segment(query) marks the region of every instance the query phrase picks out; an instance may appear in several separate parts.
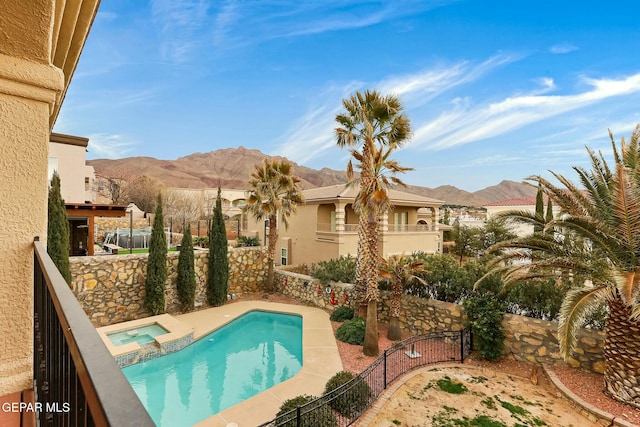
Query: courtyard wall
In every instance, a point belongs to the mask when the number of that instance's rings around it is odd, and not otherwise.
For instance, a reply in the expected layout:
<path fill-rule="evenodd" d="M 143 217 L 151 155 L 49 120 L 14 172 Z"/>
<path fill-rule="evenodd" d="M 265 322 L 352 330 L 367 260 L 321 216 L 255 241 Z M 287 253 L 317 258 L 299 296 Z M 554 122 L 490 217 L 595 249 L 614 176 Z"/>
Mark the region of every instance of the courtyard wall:
<path fill-rule="evenodd" d="M 557 336 L 557 323 L 509 314 L 504 314 L 502 324 L 506 335 L 503 354 L 512 356 L 516 360 L 539 364 L 564 364 L 560 352 Z M 449 330 L 455 331 L 463 329 L 466 318 L 462 305 L 406 295 L 402 299 L 402 309 L 400 319 L 401 330 L 416 334 L 427 334 L 433 332 Z M 330 309 L 344 305 L 352 305 L 353 284 L 332 283 L 329 290 L 318 281 L 309 276 L 288 271 L 276 270 L 275 284 L 277 291 L 292 298 L 320 307 Z M 604 372 L 603 348 L 604 344 L 604 332 L 580 328 L 577 333 L 577 345 L 572 357 L 565 362 L 574 367 L 600 373 Z M 378 318 L 381 323 L 389 322 L 391 292 L 381 291 L 381 301 L 378 305 Z"/>
<path fill-rule="evenodd" d="M 72 257 L 70 260 L 72 275 L 71 289 L 89 318 L 95 326 L 104 326 L 119 322 L 147 317 L 151 315 L 144 307 L 146 269 L 148 254 L 133 254 L 129 255 L 105 255 L 89 257 Z M 228 295 L 240 295 L 245 293 L 256 292 L 262 289 L 267 276 L 265 249 L 260 247 L 250 248 L 230 248 L 228 252 L 229 268 Z M 195 250 L 194 257 L 196 280 L 196 290 L 195 307 L 206 306 L 206 280 L 208 269 L 208 250 Z M 179 313 L 176 285 L 179 251 L 167 253 L 168 275 L 165 300 L 167 313 Z"/>

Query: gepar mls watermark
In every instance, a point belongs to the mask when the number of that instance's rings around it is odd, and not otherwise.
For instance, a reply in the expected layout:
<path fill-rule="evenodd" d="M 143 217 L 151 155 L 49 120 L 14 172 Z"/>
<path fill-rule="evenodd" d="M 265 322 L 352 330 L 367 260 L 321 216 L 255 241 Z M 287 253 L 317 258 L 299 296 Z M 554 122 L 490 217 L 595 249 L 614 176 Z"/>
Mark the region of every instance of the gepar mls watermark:
<path fill-rule="evenodd" d="M 66 402 L 45 402 L 44 404 L 41 402 L 3 402 L 0 408 L 2 412 L 23 412 L 46 413 L 68 413 L 71 409 L 70 403 Z"/>

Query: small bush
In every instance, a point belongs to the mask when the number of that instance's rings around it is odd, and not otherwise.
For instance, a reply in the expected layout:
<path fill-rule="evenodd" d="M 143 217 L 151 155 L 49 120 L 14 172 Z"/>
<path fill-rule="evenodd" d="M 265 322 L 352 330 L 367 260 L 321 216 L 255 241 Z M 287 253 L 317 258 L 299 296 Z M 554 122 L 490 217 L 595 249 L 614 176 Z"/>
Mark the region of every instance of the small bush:
<path fill-rule="evenodd" d="M 505 336 L 501 323 L 504 310 L 502 304 L 490 296 L 483 296 L 464 300 L 463 305 L 468 318 L 466 326 L 471 328 L 479 354 L 481 359 L 494 360 L 500 357 L 503 348 Z"/>
<path fill-rule="evenodd" d="M 333 321 L 341 322 L 352 319 L 354 315 L 354 311 L 352 307 L 342 306 L 334 310 L 334 311 L 330 316 L 330 320 Z"/>
<path fill-rule="evenodd" d="M 365 331 L 365 323 L 364 319 L 356 317 L 350 320 L 344 322 L 336 331 L 336 338 L 341 341 L 351 344 L 362 345 L 364 341 Z"/>
<path fill-rule="evenodd" d="M 329 404 L 331 407 L 346 417 L 350 417 L 359 413 L 367 407 L 370 395 L 370 389 L 367 383 L 363 379 L 348 371 L 341 371 L 330 378 L 326 384 L 323 395 L 330 399 Z M 348 383 L 352 383 L 340 390 L 338 395 L 330 393 Z"/>
<path fill-rule="evenodd" d="M 313 404 L 301 409 L 301 418 L 300 426 L 308 427 L 325 426 L 330 427 L 337 426 L 337 421 L 329 406 L 325 405 L 323 401 L 319 401 L 317 407 Z M 276 415 L 275 426 L 294 427 L 298 425 L 296 420 L 297 414 L 294 410 L 299 406 L 303 406 L 319 398 L 309 395 L 300 395 L 285 401 L 281 406 L 279 411 Z"/>
<path fill-rule="evenodd" d="M 260 239 L 256 236 L 247 236 L 239 235 L 236 242 L 236 247 L 253 247 L 260 246 Z"/>
<path fill-rule="evenodd" d="M 321 283 L 325 285 L 332 281 L 347 283 L 352 283 L 355 281 L 356 267 L 356 258 L 349 256 L 342 256 L 339 258 L 320 262 L 311 266 L 310 273 L 311 276 L 318 279 Z"/>

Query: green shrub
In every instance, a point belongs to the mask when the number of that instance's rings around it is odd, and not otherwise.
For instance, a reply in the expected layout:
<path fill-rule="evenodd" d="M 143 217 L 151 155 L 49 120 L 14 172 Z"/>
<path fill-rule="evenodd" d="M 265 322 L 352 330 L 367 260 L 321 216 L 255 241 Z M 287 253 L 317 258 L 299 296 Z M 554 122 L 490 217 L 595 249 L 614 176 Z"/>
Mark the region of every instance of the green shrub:
<path fill-rule="evenodd" d="M 253 247 L 260 246 L 260 241 L 259 237 L 255 236 L 247 236 L 239 235 L 236 241 L 236 247 Z"/>
<path fill-rule="evenodd" d="M 490 296 L 482 296 L 464 300 L 463 305 L 468 318 L 466 326 L 469 327 L 474 335 L 476 345 L 481 359 L 494 360 L 501 356 L 504 343 L 505 334 L 501 324 L 504 310 L 502 303 Z"/>
<path fill-rule="evenodd" d="M 515 283 L 509 290 L 506 296 L 506 302 L 509 306 L 508 310 L 512 313 L 551 321 L 557 321 L 564 296 L 568 290 L 568 286 L 558 285 L 555 280 L 531 280 Z"/>
<path fill-rule="evenodd" d="M 312 404 L 301 409 L 301 419 L 300 426 L 309 427 L 325 426 L 330 427 L 337 426 L 337 421 L 329 406 L 325 405 L 323 401 L 318 401 L 317 404 Z M 275 426 L 296 427 L 297 423 L 296 419 L 297 413 L 293 410 L 319 398 L 309 395 L 300 395 L 285 401 L 281 406 L 279 411 L 276 415 Z"/>
<path fill-rule="evenodd" d="M 346 306 L 342 306 L 337 308 L 336 308 L 330 316 L 330 320 L 333 321 L 341 322 L 352 319 L 354 315 L 354 311 L 353 308 Z"/>
<path fill-rule="evenodd" d="M 350 320 L 344 322 L 336 331 L 336 338 L 341 341 L 351 344 L 361 345 L 364 343 L 365 329 L 366 328 L 364 319 L 356 317 Z"/>
<path fill-rule="evenodd" d="M 204 247 L 208 247 L 209 243 L 209 237 L 207 236 L 197 236 L 196 238 L 195 236 L 194 242 L 197 246 Z"/>
<path fill-rule="evenodd" d="M 352 283 L 355 281 L 356 267 L 356 258 L 349 256 L 342 256 L 339 258 L 320 262 L 311 266 L 310 273 L 311 276 L 318 279 L 321 283 L 325 285 L 331 281 L 347 283 Z"/>
<path fill-rule="evenodd" d="M 363 379 L 348 371 L 341 371 L 330 378 L 326 384 L 323 395 L 330 399 L 329 404 L 331 407 L 346 417 L 350 417 L 357 414 L 367 407 L 370 395 L 370 389 L 367 383 Z M 330 393 L 348 383 L 350 383 L 341 390 L 338 395 Z"/>

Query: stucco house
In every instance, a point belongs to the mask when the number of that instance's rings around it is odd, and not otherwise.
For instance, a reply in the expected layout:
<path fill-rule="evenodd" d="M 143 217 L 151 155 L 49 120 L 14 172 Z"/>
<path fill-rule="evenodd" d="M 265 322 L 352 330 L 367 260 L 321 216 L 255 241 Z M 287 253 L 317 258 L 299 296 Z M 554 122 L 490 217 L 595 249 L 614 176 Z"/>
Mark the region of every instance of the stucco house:
<path fill-rule="evenodd" d="M 0 0 L 0 115 L 2 119 L 0 169 L 0 279 L 0 299 L 3 303 L 0 319 L 0 402 L 34 401 L 34 394 L 27 391 L 36 387 L 38 403 L 73 401 L 73 405 L 64 417 L 83 418 L 87 425 L 153 425 L 146 412 L 122 375 L 106 348 L 100 348 L 100 339 L 68 287 L 44 250 L 47 232 L 47 206 L 49 145 L 51 134 L 99 5 L 99 0 L 34 0 L 28 1 Z M 11 411 L 0 412 L 0 424 L 4 426 L 20 425 L 21 421 L 34 415 Z"/>
<path fill-rule="evenodd" d="M 292 264 L 310 264 L 346 255 L 357 256 L 358 216 L 352 207 L 358 190 L 341 185 L 330 186 L 304 190 L 305 204 L 298 207 L 296 213 L 289 218 L 289 228 L 279 225 L 279 240 L 277 244 L 276 262 L 283 265 Z M 423 197 L 393 189 L 389 193 L 393 207 L 381 217 L 380 247 L 382 256 L 420 251 L 428 253 L 441 253 L 442 231 L 438 222 L 438 213 L 443 201 Z M 248 218 L 247 231 L 254 234 L 264 243 L 268 225 L 263 222 L 258 223 L 252 218 Z"/>
<path fill-rule="evenodd" d="M 501 200 L 483 205 L 486 210 L 486 219 L 488 220 L 500 213 L 508 211 L 524 211 L 534 213 L 536 206 L 536 196 L 525 198 L 514 198 Z M 532 225 L 524 224 L 511 224 L 512 231 L 519 236 L 524 236 L 532 234 L 534 230 Z M 553 206 L 554 217 L 557 217 L 560 211 L 559 207 Z M 544 200 L 544 208 L 546 214 L 546 206 L 547 200 L 545 195 Z"/>

